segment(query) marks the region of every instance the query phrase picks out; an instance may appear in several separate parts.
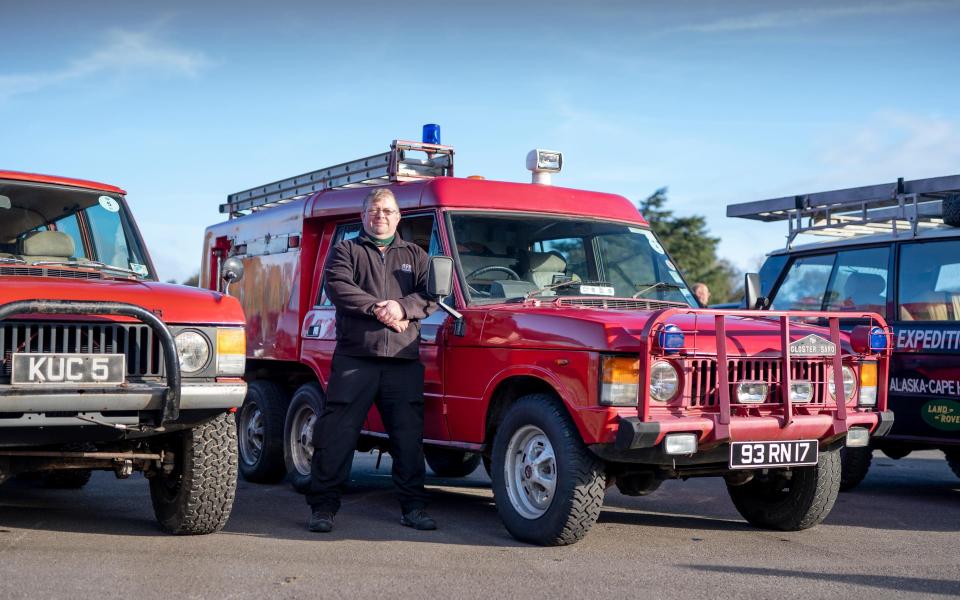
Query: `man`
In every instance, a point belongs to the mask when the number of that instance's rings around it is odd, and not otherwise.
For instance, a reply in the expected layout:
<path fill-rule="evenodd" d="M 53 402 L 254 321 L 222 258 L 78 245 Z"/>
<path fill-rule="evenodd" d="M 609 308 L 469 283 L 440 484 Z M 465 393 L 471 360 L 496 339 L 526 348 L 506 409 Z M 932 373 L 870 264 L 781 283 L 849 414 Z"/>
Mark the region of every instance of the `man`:
<path fill-rule="evenodd" d="M 340 504 L 341 491 L 348 479 L 360 430 L 371 405 L 376 402 L 390 438 L 390 453 L 393 459 L 392 476 L 401 504 L 401 524 L 420 530 L 435 530 L 435 521 L 426 513 L 425 472 L 422 442 L 423 428 L 423 366 L 419 360 L 419 322 L 437 307 L 425 294 L 428 263 L 427 253 L 417 245 L 402 240 L 396 232 L 401 215 L 394 194 L 388 188 L 376 188 L 364 199 L 362 211 L 363 232 L 358 238 L 337 243 L 328 260 L 325 275 L 326 293 L 336 308 L 337 343 L 333 357 L 325 407 L 316 427 L 311 472 L 311 486 L 306 498 L 312 509 L 309 531 L 330 532 Z"/>
<path fill-rule="evenodd" d="M 699 282 L 692 285 L 692 291 L 697 300 L 702 307 L 707 307 L 709 303 L 710 294 L 708 286 L 705 283 Z"/>

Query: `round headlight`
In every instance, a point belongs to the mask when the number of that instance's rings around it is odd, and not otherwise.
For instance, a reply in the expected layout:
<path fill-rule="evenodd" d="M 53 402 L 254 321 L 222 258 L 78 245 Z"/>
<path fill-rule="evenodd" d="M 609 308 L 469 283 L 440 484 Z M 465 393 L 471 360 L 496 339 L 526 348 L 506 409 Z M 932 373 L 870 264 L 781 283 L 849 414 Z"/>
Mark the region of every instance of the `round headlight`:
<path fill-rule="evenodd" d="M 210 347 L 209 343 L 205 337 L 196 331 L 185 331 L 176 336 L 175 341 L 181 370 L 187 373 L 191 373 L 201 370 L 207 363 L 210 356 Z"/>
<path fill-rule="evenodd" d="M 856 376 L 854 370 L 849 366 L 843 365 L 842 372 L 844 392 L 844 396 L 846 400 L 852 399 L 855 389 Z M 835 398 L 835 386 L 832 368 L 827 370 L 827 380 L 829 393 L 832 398 Z"/>
<path fill-rule="evenodd" d="M 656 362 L 651 366 L 650 381 L 650 394 L 652 399 L 659 402 L 667 402 L 674 398 L 679 390 L 679 376 L 677 371 L 670 362 L 661 360 Z"/>

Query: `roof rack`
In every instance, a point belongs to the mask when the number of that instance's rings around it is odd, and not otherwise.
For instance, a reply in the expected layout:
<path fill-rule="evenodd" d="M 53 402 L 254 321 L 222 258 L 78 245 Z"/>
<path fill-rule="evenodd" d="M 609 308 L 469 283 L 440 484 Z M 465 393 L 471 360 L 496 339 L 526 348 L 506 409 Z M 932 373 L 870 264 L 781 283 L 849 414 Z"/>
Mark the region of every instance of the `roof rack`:
<path fill-rule="evenodd" d="M 789 225 L 788 249 L 799 233 L 847 238 L 878 233 L 889 233 L 914 237 L 920 230 L 938 227 L 943 224 L 943 199 L 960 194 L 960 175 L 947 176 L 907 181 L 900 177 L 895 183 L 889 183 L 727 205 L 727 216 L 770 222 L 787 220 Z"/>
<path fill-rule="evenodd" d="M 291 202 L 314 192 L 330 189 L 375 186 L 393 182 L 418 180 L 442 176 L 453 176 L 453 148 L 449 146 L 408 141 L 394 140 L 387 152 L 317 170 L 228 195 L 227 202 L 220 205 L 220 213 L 228 213 L 231 219 Z M 410 152 L 422 152 L 426 158 L 409 157 Z"/>

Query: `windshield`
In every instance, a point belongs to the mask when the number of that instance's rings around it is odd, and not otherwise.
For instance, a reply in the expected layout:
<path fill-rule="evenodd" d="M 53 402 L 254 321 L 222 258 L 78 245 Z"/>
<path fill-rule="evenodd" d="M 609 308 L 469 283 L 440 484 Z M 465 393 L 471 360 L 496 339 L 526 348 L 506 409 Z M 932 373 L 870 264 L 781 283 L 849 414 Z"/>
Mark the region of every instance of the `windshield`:
<path fill-rule="evenodd" d="M 650 299 L 696 306 L 694 298 L 680 274 L 650 229 L 611 222 L 557 217 L 496 214 L 452 213 L 451 218 L 454 240 L 469 299 L 473 303 L 495 303 L 532 297 L 540 298 L 567 295 Z"/>
<path fill-rule="evenodd" d="M 0 262 L 33 265 L 71 265 L 100 269 L 115 267 L 142 278 L 153 278 L 145 252 L 135 231 L 125 203 L 120 195 L 96 191 L 20 182 L 0 181 Z"/>

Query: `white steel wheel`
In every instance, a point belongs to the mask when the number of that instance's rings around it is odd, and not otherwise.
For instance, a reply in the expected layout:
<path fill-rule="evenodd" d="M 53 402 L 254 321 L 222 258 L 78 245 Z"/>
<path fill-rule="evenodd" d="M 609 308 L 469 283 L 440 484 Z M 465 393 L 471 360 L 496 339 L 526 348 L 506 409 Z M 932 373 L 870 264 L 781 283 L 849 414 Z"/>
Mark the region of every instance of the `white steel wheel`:
<path fill-rule="evenodd" d="M 264 441 L 264 420 L 263 413 L 258 404 L 252 403 L 242 408 L 238 426 L 240 458 L 245 465 L 254 465 L 258 463 L 263 453 Z"/>
<path fill-rule="evenodd" d="M 504 478 L 509 499 L 516 511 L 523 517 L 531 520 L 539 518 L 548 510 L 554 498 L 557 482 L 557 468 L 554 450 L 547 436 L 538 426 L 526 425 L 515 432 L 509 441 L 504 464 Z"/>
<path fill-rule="evenodd" d="M 298 474 L 309 475 L 314 448 L 313 440 L 315 427 L 318 419 L 315 410 L 308 404 L 300 404 L 290 416 L 291 423 L 288 452 L 290 456 L 291 466 Z"/>
<path fill-rule="evenodd" d="M 290 403 L 284 427 L 283 441 L 283 455 L 288 478 L 293 488 L 300 493 L 308 493 L 311 483 L 311 468 L 315 445 L 315 436 L 318 432 L 320 415 L 323 413 L 325 401 L 322 389 L 316 381 L 303 385 L 296 391 Z"/>

